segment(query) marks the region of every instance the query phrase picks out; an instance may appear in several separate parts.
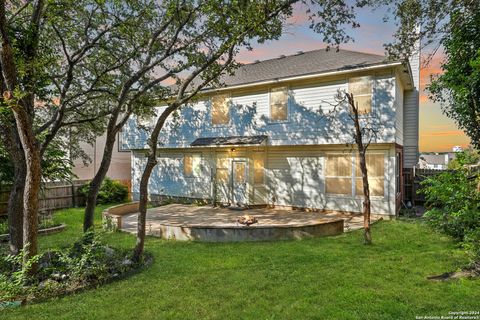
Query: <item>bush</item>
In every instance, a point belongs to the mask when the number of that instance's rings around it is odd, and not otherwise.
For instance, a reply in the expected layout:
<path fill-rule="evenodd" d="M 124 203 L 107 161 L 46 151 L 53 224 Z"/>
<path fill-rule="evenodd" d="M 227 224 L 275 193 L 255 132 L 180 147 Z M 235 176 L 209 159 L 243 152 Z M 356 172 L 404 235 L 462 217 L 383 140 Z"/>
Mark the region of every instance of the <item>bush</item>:
<path fill-rule="evenodd" d="M 0 301 L 41 299 L 73 292 L 80 289 L 94 286 L 105 283 L 141 266 L 134 264 L 130 258 L 130 251 L 119 251 L 102 244 L 98 236 L 88 232 L 71 247 L 61 250 L 48 251 L 29 260 L 26 268 L 21 268 L 24 257 L 23 251 L 17 255 L 4 254 L 0 255 Z M 39 264 L 38 272 L 33 276 L 28 275 L 28 270 L 34 262 Z"/>
<path fill-rule="evenodd" d="M 97 204 L 119 203 L 124 202 L 128 200 L 128 188 L 120 182 L 109 178 L 105 178 L 101 186 L 97 199 Z M 80 196 L 87 197 L 90 186 L 90 182 L 85 184 L 77 190 Z"/>
<path fill-rule="evenodd" d="M 424 188 L 422 191 L 426 197 L 426 204 L 428 210 L 425 215 L 426 220 L 433 228 L 451 236 L 462 243 L 462 244 L 472 255 L 474 260 L 480 260 L 480 195 L 477 190 L 477 181 L 473 173 L 463 168 L 457 170 L 444 172 L 426 179 L 422 184 Z"/>

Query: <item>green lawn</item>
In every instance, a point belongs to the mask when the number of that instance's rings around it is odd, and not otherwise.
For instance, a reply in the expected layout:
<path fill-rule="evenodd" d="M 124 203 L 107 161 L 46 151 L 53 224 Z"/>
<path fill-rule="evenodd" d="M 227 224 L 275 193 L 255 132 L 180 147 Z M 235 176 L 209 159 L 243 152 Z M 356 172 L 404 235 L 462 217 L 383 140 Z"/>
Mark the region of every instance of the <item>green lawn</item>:
<path fill-rule="evenodd" d="M 447 315 L 449 311 L 480 311 L 480 280 L 466 280 L 446 282 L 434 282 L 426 280 L 426 276 L 456 269 L 466 262 L 466 258 L 449 239 L 434 233 L 421 224 L 398 221 L 382 221 L 373 226 L 374 246 L 363 246 L 361 231 L 334 237 L 296 241 L 218 244 L 165 241 L 149 238 L 146 249 L 155 256 L 153 265 L 132 277 L 92 290 L 32 305 L 13 311 L 3 312 L 1 319 L 415 319 L 415 315 Z M 70 243 L 81 234 L 82 209 L 70 209 L 58 213 L 55 218 L 69 226 L 63 233 L 41 237 L 41 248 L 45 249 Z M 128 248 L 133 247 L 135 240 L 133 236 L 121 233 L 105 235 L 105 240 L 114 246 Z M 97 212 L 97 224 L 100 223 L 100 207 Z"/>

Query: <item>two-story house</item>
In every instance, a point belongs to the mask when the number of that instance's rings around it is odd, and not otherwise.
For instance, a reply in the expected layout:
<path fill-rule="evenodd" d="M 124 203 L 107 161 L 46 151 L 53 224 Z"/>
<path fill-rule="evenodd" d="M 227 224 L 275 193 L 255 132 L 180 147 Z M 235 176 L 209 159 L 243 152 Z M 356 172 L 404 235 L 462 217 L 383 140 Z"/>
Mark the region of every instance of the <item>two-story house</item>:
<path fill-rule="evenodd" d="M 235 206 L 268 206 L 354 212 L 362 212 L 362 183 L 353 136 L 354 130 L 347 107 L 339 107 L 336 97 L 340 91 L 353 93 L 362 114 L 362 124 L 375 128 L 376 134 L 370 142 L 367 159 L 373 214 L 394 215 L 399 208 L 402 192 L 402 168 L 411 168 L 417 163 L 418 151 L 419 62 L 417 54 L 410 62 L 389 61 L 383 56 L 344 50 L 329 50 L 321 49 L 254 63 L 241 66 L 234 75 L 223 78 L 224 87 L 204 89 L 196 101 L 183 107 L 169 119 L 161 133 L 158 163 L 151 177 L 149 191 L 152 198 L 164 196 L 214 200 L 218 203 Z M 133 118 L 123 131 L 122 147 L 132 149 L 132 189 L 134 198 L 138 198 L 139 183 L 145 161 L 147 134 Z M 161 113 L 166 107 L 158 106 L 157 113 Z"/>

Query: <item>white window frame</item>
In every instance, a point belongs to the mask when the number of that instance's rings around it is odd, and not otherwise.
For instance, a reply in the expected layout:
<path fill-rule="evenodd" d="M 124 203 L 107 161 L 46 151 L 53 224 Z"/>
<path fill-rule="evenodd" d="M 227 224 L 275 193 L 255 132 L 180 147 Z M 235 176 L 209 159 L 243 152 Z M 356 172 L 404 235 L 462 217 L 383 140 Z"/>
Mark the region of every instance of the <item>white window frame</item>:
<path fill-rule="evenodd" d="M 357 179 L 362 177 L 356 177 L 356 164 L 357 152 L 353 152 L 346 153 L 338 152 L 329 152 L 325 153 L 324 158 L 324 192 L 326 196 L 330 197 L 347 198 L 351 198 L 358 199 L 363 198 L 363 194 L 356 194 Z M 327 184 L 326 182 L 327 178 L 345 178 L 348 176 L 334 176 L 328 175 L 327 164 L 327 159 L 331 154 L 331 156 L 340 155 L 344 156 L 348 155 L 350 156 L 351 168 L 351 194 L 344 194 L 328 193 L 326 188 Z M 388 181 L 387 177 L 388 167 L 387 169 L 388 164 L 387 160 L 386 153 L 382 151 L 374 151 L 367 154 L 378 154 L 383 156 L 384 165 L 384 169 L 383 184 L 384 191 L 382 196 L 378 196 L 371 195 L 371 199 L 385 199 L 387 196 L 387 185 Z"/>
<path fill-rule="evenodd" d="M 253 154 L 253 184 L 256 185 L 264 185 L 265 183 L 266 177 L 266 172 L 265 167 L 266 161 L 264 152 L 256 152 L 254 153 Z M 256 171 L 255 164 L 255 160 L 259 160 L 259 159 L 263 161 L 262 174 L 262 181 L 260 182 L 255 182 L 255 169 Z"/>
<path fill-rule="evenodd" d="M 387 180 L 387 170 L 388 172 L 387 164 L 388 166 L 387 160 L 386 153 L 381 151 L 371 151 L 373 152 L 368 152 L 367 155 L 382 155 L 383 157 L 384 168 L 383 179 L 384 179 L 383 184 L 383 195 L 379 196 L 380 195 L 372 195 L 371 190 L 370 191 L 370 198 L 375 199 L 385 199 L 387 196 L 387 186 L 386 188 Z M 352 194 L 353 194 L 355 198 L 364 198 L 363 193 L 359 194 L 356 193 L 356 189 L 357 179 L 362 177 L 356 177 L 356 161 L 357 153 L 353 151 L 353 162 L 354 160 L 352 174 L 353 175 L 352 190 Z"/>
<path fill-rule="evenodd" d="M 210 105 L 211 123 L 212 127 L 226 127 L 230 125 L 231 121 L 231 106 L 232 102 L 231 93 L 220 93 L 210 97 Z M 213 123 L 213 98 L 217 96 L 225 96 L 225 97 L 227 104 L 228 111 L 227 112 L 228 118 L 228 122 L 224 124 L 217 124 Z"/>
<path fill-rule="evenodd" d="M 338 152 L 327 152 L 324 157 L 325 157 L 324 164 L 324 190 L 325 194 L 329 197 L 350 198 L 352 198 L 354 194 L 355 186 L 354 182 L 352 180 L 354 176 L 355 164 L 353 157 L 354 157 L 353 153 L 351 152 L 346 153 Z M 350 194 L 345 194 L 331 193 L 327 192 L 327 178 L 346 178 L 349 176 L 334 176 L 328 175 L 328 169 L 327 171 L 328 165 L 327 166 L 328 156 L 339 156 L 337 155 L 344 156 L 349 156 L 350 158 L 351 172 L 350 177 L 351 183 L 351 187 Z"/>
<path fill-rule="evenodd" d="M 279 124 L 286 123 L 290 122 L 290 107 L 289 90 L 290 90 L 288 86 L 277 86 L 279 87 L 274 87 L 269 89 L 268 94 L 268 123 L 271 124 Z M 286 92 L 286 98 L 287 116 L 285 120 L 273 120 L 271 116 L 271 93 L 277 89 L 281 89 L 279 88 L 285 88 Z"/>
<path fill-rule="evenodd" d="M 198 160 L 198 165 L 199 169 L 197 170 L 201 172 L 202 160 L 202 155 L 199 153 L 185 153 L 183 156 L 183 163 L 182 161 L 183 167 L 183 173 L 185 178 L 195 178 L 201 176 L 199 172 L 195 173 L 195 160 L 194 160 L 197 156 Z M 185 169 L 185 161 L 186 157 L 192 157 L 192 173 L 189 175 L 186 174 Z"/>
<path fill-rule="evenodd" d="M 366 113 L 359 113 L 359 118 L 364 118 L 370 116 L 374 114 L 374 107 L 375 103 L 374 99 L 375 85 L 375 77 L 372 75 L 364 75 L 366 76 L 361 76 L 351 77 L 347 78 L 347 89 L 348 93 L 352 93 L 350 91 L 350 82 L 352 79 L 365 78 L 369 78 L 371 82 L 371 92 L 368 94 L 354 94 L 354 101 L 357 96 L 366 96 L 370 95 L 371 99 L 370 112 Z M 350 112 L 352 112 L 351 109 Z"/>

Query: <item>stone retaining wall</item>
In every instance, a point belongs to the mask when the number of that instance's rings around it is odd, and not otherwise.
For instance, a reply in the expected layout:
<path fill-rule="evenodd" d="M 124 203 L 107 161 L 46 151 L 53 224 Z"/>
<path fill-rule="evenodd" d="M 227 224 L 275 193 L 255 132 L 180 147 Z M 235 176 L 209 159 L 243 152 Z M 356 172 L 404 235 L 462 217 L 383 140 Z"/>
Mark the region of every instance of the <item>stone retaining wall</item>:
<path fill-rule="evenodd" d="M 122 216 L 130 214 L 139 212 L 139 201 L 134 202 L 122 204 L 105 209 L 102 214 L 103 226 L 105 230 L 111 231 L 115 231 L 121 229 L 122 225 Z"/>

